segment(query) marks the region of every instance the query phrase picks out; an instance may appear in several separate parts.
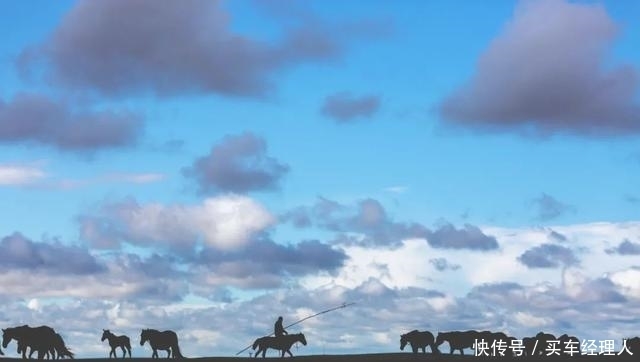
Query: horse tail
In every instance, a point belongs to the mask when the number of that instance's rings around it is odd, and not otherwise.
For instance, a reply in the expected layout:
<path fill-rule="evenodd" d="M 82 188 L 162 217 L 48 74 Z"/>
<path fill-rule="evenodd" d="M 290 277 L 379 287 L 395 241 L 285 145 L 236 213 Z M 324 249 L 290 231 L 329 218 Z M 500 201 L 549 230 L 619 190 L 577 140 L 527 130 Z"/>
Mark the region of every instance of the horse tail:
<path fill-rule="evenodd" d="M 74 355 L 66 346 L 62 345 L 55 348 L 55 349 L 59 357 L 60 356 L 67 356 L 71 358 L 72 360 L 74 357 Z"/>
<path fill-rule="evenodd" d="M 184 359 L 185 358 L 181 353 L 177 340 L 176 341 L 175 346 L 173 348 L 173 353 L 174 359 L 176 355 L 180 358 Z"/>
<path fill-rule="evenodd" d="M 260 342 L 260 338 L 259 338 L 255 340 L 253 344 L 252 349 L 254 350 L 259 346 Z"/>
<path fill-rule="evenodd" d="M 63 339 L 59 334 L 55 334 L 54 337 L 54 349 L 58 356 L 67 356 L 73 359 L 74 355 L 66 346 Z"/>

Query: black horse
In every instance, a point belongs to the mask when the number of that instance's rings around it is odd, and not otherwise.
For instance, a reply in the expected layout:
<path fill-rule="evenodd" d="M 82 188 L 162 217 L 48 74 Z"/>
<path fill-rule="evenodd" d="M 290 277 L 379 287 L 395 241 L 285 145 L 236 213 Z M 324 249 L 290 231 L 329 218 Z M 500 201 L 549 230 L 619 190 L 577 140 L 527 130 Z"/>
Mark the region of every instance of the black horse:
<path fill-rule="evenodd" d="M 267 349 L 270 348 L 279 350 L 282 352 L 281 357 L 284 357 L 286 351 L 292 358 L 293 356 L 290 350 L 291 346 L 296 342 L 300 342 L 304 345 L 308 345 L 305 336 L 301 333 L 296 334 L 290 334 L 277 337 L 273 337 L 269 336 L 256 339 L 252 347 L 254 351 L 257 347 L 258 349 L 257 353 L 256 351 L 253 357 L 257 357 L 260 352 L 262 352 L 262 356 L 264 359 Z"/>
<path fill-rule="evenodd" d="M 5 349 L 12 339 L 18 343 L 18 351 L 22 353 L 22 358 L 26 359 L 27 348 L 31 348 L 29 355 L 29 359 L 35 351 L 38 351 L 38 359 L 43 359 L 46 353 L 51 353 L 53 358 L 55 358 L 55 351 L 64 355 L 73 356 L 69 350 L 64 345 L 64 343 L 51 327 L 46 326 L 34 327 L 29 327 L 28 325 L 2 329 L 3 335 L 3 340 L 2 345 Z"/>
<path fill-rule="evenodd" d="M 61 359 L 67 357 L 74 360 L 74 354 L 67 348 L 61 335 L 56 333 L 49 348 L 45 353 L 46 359 L 56 359 L 56 351 L 57 353 L 57 359 Z M 28 347 L 24 345 L 21 341 L 18 341 L 17 353 L 21 354 L 26 351 Z M 32 348 L 30 355 L 34 352 L 34 349 Z"/>
<path fill-rule="evenodd" d="M 405 345 L 410 344 L 414 353 L 418 353 L 418 349 L 422 349 L 423 353 L 426 353 L 426 347 L 429 346 L 432 353 L 438 353 L 434 345 L 435 341 L 434 336 L 431 332 L 427 331 L 422 331 L 414 330 L 412 331 L 401 335 L 400 342 L 400 349 L 404 350 Z"/>
<path fill-rule="evenodd" d="M 130 340 L 128 336 L 124 335 L 117 336 L 112 333 L 108 330 L 103 330 L 101 341 L 107 339 L 109 344 L 111 348 L 109 355 L 110 359 L 113 354 L 113 358 L 116 358 L 116 348 L 119 347 L 122 349 L 123 354 L 122 358 L 126 358 L 127 350 L 131 359 L 131 349 Z"/>
<path fill-rule="evenodd" d="M 453 354 L 455 350 L 459 350 L 462 355 L 464 355 L 464 348 L 474 348 L 475 340 L 478 336 L 479 332 L 471 330 L 463 332 L 461 331 L 443 332 L 439 332 L 436 338 L 435 345 L 437 349 L 445 341 L 449 343 L 450 349 L 450 354 Z"/>
<path fill-rule="evenodd" d="M 167 351 L 167 358 L 173 357 L 174 358 L 185 358 L 181 354 L 178 344 L 178 340 L 177 335 L 174 331 L 168 330 L 161 332 L 154 329 L 143 329 L 140 338 L 140 344 L 142 347 L 147 340 L 153 350 L 152 358 L 158 358 L 158 349 Z"/>

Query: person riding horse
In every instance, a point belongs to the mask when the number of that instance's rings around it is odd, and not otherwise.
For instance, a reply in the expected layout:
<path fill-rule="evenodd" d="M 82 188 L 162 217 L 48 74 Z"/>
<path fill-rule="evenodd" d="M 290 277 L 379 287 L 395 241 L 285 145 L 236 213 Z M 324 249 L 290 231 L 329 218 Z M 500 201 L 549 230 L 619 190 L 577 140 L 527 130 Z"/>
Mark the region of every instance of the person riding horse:
<path fill-rule="evenodd" d="M 283 324 L 283 317 L 281 316 L 280 315 L 274 325 L 274 334 L 276 338 L 281 337 L 286 334 L 288 335 L 288 332 L 284 329 Z"/>

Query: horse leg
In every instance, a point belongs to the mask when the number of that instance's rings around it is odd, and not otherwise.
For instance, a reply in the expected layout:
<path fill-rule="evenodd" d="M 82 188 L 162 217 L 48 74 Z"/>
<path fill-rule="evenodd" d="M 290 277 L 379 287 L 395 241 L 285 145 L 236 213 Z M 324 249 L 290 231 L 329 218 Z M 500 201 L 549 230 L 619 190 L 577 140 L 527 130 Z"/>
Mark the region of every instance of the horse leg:
<path fill-rule="evenodd" d="M 287 349 L 286 352 L 291 356 L 289 357 L 293 357 L 292 353 L 291 353 L 290 349 Z M 284 356 L 284 350 L 283 352 L 283 358 Z"/>
<path fill-rule="evenodd" d="M 153 347 L 152 358 L 158 358 L 158 354 L 156 349 L 154 348 Z"/>

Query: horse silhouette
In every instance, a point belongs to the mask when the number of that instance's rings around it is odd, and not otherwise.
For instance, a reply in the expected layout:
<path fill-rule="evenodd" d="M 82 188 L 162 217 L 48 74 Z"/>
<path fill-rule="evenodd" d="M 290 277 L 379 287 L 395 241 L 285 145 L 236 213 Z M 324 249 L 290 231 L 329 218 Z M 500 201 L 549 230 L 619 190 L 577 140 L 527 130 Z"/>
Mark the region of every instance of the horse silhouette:
<path fill-rule="evenodd" d="M 264 358 L 268 348 L 276 349 L 281 351 L 281 357 L 284 357 L 286 351 L 292 358 L 293 356 L 290 350 L 291 347 L 294 343 L 299 342 L 306 346 L 307 342 L 305 336 L 301 333 L 297 334 L 290 334 L 277 337 L 268 336 L 259 338 L 254 341 L 252 348 L 254 351 L 257 347 L 258 349 L 257 353 L 256 351 L 253 357 L 257 357 L 260 352 L 262 352 L 262 357 Z"/>
<path fill-rule="evenodd" d="M 426 346 L 430 347 L 432 353 L 437 353 L 438 350 L 434 347 L 435 340 L 434 336 L 430 331 L 426 331 L 413 330 L 405 334 L 402 334 L 400 340 L 400 349 L 404 350 L 405 345 L 410 344 L 412 348 L 414 354 L 419 352 L 417 351 L 422 348 L 423 353 L 426 353 Z"/>
<path fill-rule="evenodd" d="M 174 358 L 185 358 L 181 354 L 178 343 L 178 339 L 177 335 L 174 331 L 168 330 L 160 332 L 160 331 L 153 329 L 143 329 L 140 338 L 140 344 L 142 347 L 147 340 L 152 349 L 153 349 L 152 358 L 158 358 L 158 349 L 167 351 L 167 358 L 173 357 Z"/>
<path fill-rule="evenodd" d="M 473 330 L 464 332 L 460 331 L 444 332 L 439 332 L 436 338 L 435 344 L 436 348 L 446 341 L 449 343 L 450 349 L 450 354 L 453 354 L 455 350 L 459 350 L 460 354 L 464 355 L 464 348 L 474 348 L 475 342 L 478 332 Z"/>
<path fill-rule="evenodd" d="M 26 349 L 28 348 L 22 340 L 18 340 L 17 343 L 17 348 L 16 352 L 20 355 L 29 351 Z M 55 359 L 55 348 L 52 347 L 54 346 L 50 346 L 49 350 L 45 351 L 44 357 L 46 357 L 46 359 Z M 32 348 L 30 353 L 29 354 L 30 357 L 35 351 L 36 350 Z"/>
<path fill-rule="evenodd" d="M 127 350 L 131 359 L 131 349 L 130 340 L 128 336 L 124 335 L 117 336 L 112 333 L 108 330 L 103 330 L 101 341 L 102 343 L 106 338 L 110 346 L 111 350 L 109 354 L 109 359 L 113 354 L 113 358 L 117 358 L 116 353 L 116 348 L 119 347 L 122 349 L 123 354 L 122 358 L 126 358 Z"/>
<path fill-rule="evenodd" d="M 44 354 L 47 359 L 61 359 L 67 357 L 74 360 L 74 354 L 67 348 L 61 335 L 56 333 L 52 339 L 52 343 L 49 348 Z M 17 353 L 20 354 L 24 352 L 28 347 L 24 345 L 21 341 L 18 341 Z M 34 351 L 33 347 L 30 356 Z M 57 357 L 55 356 L 57 352 Z"/>
<path fill-rule="evenodd" d="M 475 343 L 482 342 L 484 345 L 485 351 L 481 350 L 479 346 L 475 346 L 477 354 L 482 355 L 485 353 L 491 356 L 497 356 L 506 357 L 510 355 L 515 355 L 515 351 L 509 349 L 512 342 L 510 342 L 516 338 L 507 336 L 505 333 L 501 332 L 482 331 L 480 332 L 476 332 L 474 337 Z"/>
<path fill-rule="evenodd" d="M 5 349 L 9 343 L 14 339 L 18 344 L 18 353 L 22 353 L 22 359 L 26 358 L 27 349 L 31 348 L 29 355 L 29 359 L 35 351 L 38 351 L 38 359 L 43 359 L 46 354 L 51 353 L 53 358 L 55 358 L 55 352 L 67 356 L 74 356 L 66 347 L 62 339 L 52 328 L 47 326 L 31 327 L 27 325 L 20 326 L 2 329 L 3 335 L 3 340 L 2 345 Z"/>

